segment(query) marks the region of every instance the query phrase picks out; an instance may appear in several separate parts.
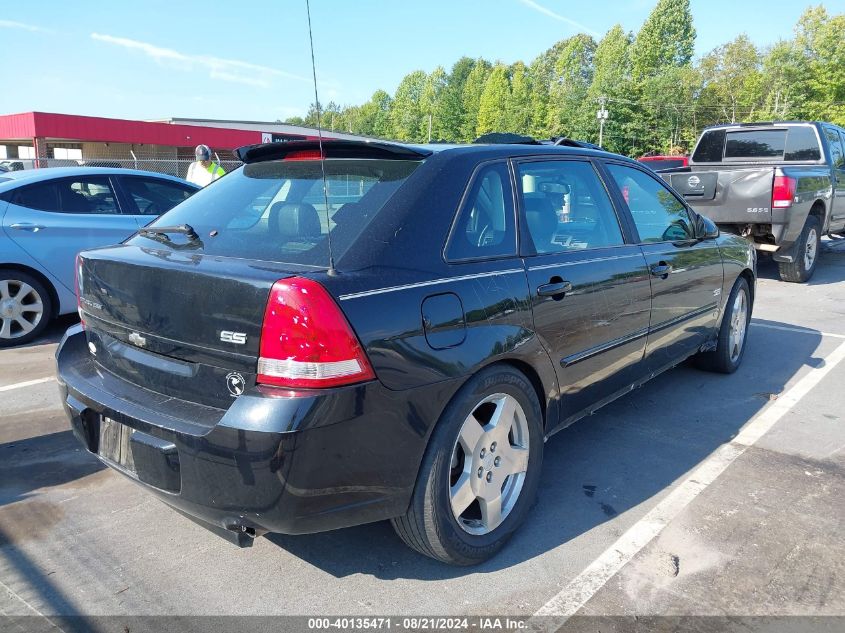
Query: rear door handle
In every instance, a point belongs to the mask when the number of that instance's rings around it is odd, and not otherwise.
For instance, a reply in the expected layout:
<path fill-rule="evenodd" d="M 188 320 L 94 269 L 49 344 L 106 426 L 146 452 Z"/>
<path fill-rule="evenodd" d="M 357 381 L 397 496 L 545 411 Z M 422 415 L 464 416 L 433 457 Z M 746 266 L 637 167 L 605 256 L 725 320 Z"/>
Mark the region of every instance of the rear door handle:
<path fill-rule="evenodd" d="M 542 297 L 561 297 L 573 289 L 572 284 L 568 281 L 561 281 L 557 282 L 554 282 L 541 285 L 537 288 L 537 294 Z"/>
<path fill-rule="evenodd" d="M 651 267 L 651 273 L 653 276 L 660 277 L 665 279 L 673 270 L 673 267 L 665 262 L 661 262 Z"/>
<path fill-rule="evenodd" d="M 29 223 L 15 223 L 10 225 L 10 229 L 23 230 L 33 232 L 37 232 L 41 230 L 48 228 L 44 225 Z"/>

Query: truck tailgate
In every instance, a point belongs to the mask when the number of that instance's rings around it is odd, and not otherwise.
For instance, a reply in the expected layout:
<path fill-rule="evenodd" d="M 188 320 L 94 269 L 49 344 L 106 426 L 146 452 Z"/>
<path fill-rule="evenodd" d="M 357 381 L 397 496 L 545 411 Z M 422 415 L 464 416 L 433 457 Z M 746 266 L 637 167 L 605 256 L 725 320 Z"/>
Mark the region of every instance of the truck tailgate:
<path fill-rule="evenodd" d="M 677 191 L 681 193 L 692 207 L 718 224 L 772 223 L 771 208 L 772 190 L 775 167 L 753 167 L 745 169 L 737 169 L 734 165 L 730 170 L 721 170 L 717 168 L 701 168 L 679 173 L 666 173 L 662 175 Z"/>

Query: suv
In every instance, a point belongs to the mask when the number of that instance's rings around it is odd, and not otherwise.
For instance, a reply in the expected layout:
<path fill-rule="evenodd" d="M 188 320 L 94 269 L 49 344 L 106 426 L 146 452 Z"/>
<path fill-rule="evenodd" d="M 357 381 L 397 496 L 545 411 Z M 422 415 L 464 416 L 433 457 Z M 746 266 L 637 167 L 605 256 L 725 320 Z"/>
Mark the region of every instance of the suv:
<path fill-rule="evenodd" d="M 748 244 L 697 215 L 654 172 L 627 158 L 591 149 L 545 145 L 410 146 L 379 142 L 323 141 L 260 145 L 238 150 L 245 165 L 191 197 L 121 245 L 82 252 L 76 264 L 81 325 L 69 329 L 57 352 L 59 382 L 75 435 L 88 451 L 203 525 L 243 547 L 265 531 L 301 534 L 389 519 L 404 542 L 424 554 L 452 564 L 475 564 L 494 554 L 527 517 L 538 487 L 545 438 L 691 356 L 708 369 L 732 373 L 742 360 L 755 289 L 755 254 Z"/>
<path fill-rule="evenodd" d="M 781 278 L 791 282 L 805 282 L 811 277 L 817 265 L 821 235 L 845 233 L 845 130 L 831 124 L 815 122 L 778 122 L 721 125 L 705 128 L 692 154 L 689 167 L 660 173 L 697 211 L 713 220 L 721 229 L 746 237 L 758 249 L 770 253 L 778 264 Z"/>

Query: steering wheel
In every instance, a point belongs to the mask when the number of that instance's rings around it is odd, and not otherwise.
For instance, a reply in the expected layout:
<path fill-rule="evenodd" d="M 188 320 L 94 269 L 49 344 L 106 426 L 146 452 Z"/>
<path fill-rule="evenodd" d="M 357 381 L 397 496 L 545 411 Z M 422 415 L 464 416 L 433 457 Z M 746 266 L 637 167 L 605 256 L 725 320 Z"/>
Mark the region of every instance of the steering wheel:
<path fill-rule="evenodd" d="M 157 203 L 151 202 L 144 208 L 143 213 L 145 215 L 161 215 L 161 212 Z"/>

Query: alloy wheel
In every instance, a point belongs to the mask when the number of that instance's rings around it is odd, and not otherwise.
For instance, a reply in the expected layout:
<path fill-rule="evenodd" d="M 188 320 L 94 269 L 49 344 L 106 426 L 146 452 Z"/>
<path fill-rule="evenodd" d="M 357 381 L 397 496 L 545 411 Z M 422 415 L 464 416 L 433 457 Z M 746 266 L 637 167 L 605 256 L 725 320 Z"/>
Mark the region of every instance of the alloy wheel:
<path fill-rule="evenodd" d="M 745 289 L 741 288 L 734 301 L 731 318 L 729 337 L 729 350 L 731 362 L 736 362 L 741 355 L 748 326 L 748 306 L 747 295 Z"/>
<path fill-rule="evenodd" d="M 459 526 L 469 534 L 482 535 L 492 532 L 505 520 L 516 504 L 524 484 L 529 458 L 529 426 L 524 410 L 515 397 L 502 393 L 495 393 L 480 401 L 464 421 L 452 451 L 449 494 L 452 513 Z"/>
<path fill-rule="evenodd" d="M 38 326 L 44 315 L 44 307 L 42 298 L 34 288 L 25 282 L 14 279 L 0 279 L 0 339 L 10 340 L 22 337 L 28 334 Z"/>
<path fill-rule="evenodd" d="M 812 268 L 817 255 L 818 245 L 818 239 L 816 230 L 813 227 L 808 233 L 804 255 L 804 264 L 805 270 L 810 271 Z"/>

